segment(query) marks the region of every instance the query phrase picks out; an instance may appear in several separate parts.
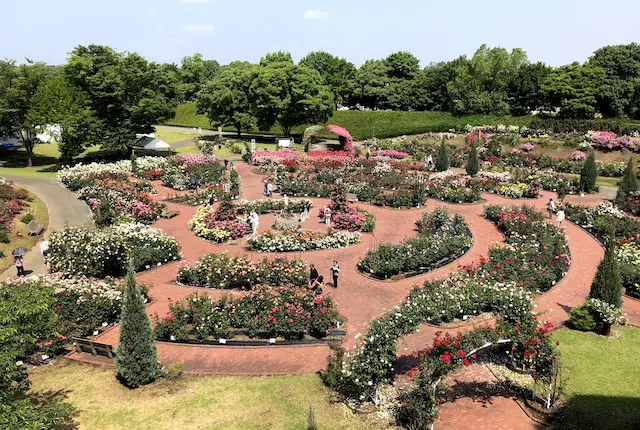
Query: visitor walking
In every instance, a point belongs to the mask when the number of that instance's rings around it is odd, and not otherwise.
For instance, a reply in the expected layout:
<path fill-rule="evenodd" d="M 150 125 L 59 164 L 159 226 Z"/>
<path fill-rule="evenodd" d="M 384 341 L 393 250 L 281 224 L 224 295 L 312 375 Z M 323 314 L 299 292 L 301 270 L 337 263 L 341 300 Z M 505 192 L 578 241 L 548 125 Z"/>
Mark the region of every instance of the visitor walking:
<path fill-rule="evenodd" d="M 272 196 L 273 192 L 273 188 L 274 188 L 272 183 L 270 181 L 267 185 L 267 196 L 270 197 Z"/>
<path fill-rule="evenodd" d="M 42 239 L 40 245 L 40 249 L 43 259 L 44 265 L 48 264 L 48 257 L 50 242 L 46 239 Z"/>
<path fill-rule="evenodd" d="M 330 226 L 331 220 L 331 214 L 332 212 L 330 208 L 328 207 L 327 206 L 324 210 L 325 224 L 328 226 Z"/>
<path fill-rule="evenodd" d="M 556 220 L 558 224 L 559 229 L 560 228 L 565 218 L 565 213 L 563 210 L 559 210 L 556 214 Z"/>
<path fill-rule="evenodd" d="M 266 196 L 267 196 L 268 192 L 268 185 L 267 181 L 264 182 L 264 186 L 263 195 Z"/>
<path fill-rule="evenodd" d="M 23 257 L 22 256 L 19 256 L 15 257 L 15 264 L 17 271 L 17 276 L 21 277 L 25 276 L 25 273 L 23 265 L 24 265 Z"/>
<path fill-rule="evenodd" d="M 283 198 L 284 202 L 284 205 L 285 209 L 288 208 L 289 203 L 289 199 L 287 195 L 285 194 Z"/>
<path fill-rule="evenodd" d="M 318 272 L 314 264 L 311 264 L 310 267 L 310 274 L 309 281 L 310 285 L 314 285 L 319 276 Z"/>
<path fill-rule="evenodd" d="M 337 261 L 333 261 L 335 262 L 331 268 L 331 272 L 333 280 L 333 284 L 334 288 L 338 288 L 338 281 L 340 270 L 340 268 Z"/>
<path fill-rule="evenodd" d="M 252 231 L 252 235 L 256 235 L 258 231 L 259 227 L 259 218 L 258 214 L 254 211 L 253 210 L 250 214 L 251 223 Z"/>
<path fill-rule="evenodd" d="M 427 166 L 428 170 L 431 170 L 433 167 L 433 158 L 431 154 L 429 154 L 426 161 L 427 162 Z"/>
<path fill-rule="evenodd" d="M 555 203 L 551 197 L 547 205 L 547 210 L 549 217 L 549 219 L 551 219 L 556 208 Z"/>

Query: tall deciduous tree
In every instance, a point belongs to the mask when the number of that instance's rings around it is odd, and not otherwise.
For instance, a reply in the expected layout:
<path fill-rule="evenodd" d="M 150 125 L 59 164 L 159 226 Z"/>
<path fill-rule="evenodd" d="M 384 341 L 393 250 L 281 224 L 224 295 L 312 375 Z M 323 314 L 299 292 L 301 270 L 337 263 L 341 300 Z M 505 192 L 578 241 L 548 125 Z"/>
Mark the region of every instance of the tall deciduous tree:
<path fill-rule="evenodd" d="M 340 58 L 323 51 L 317 51 L 309 54 L 301 60 L 299 64 L 316 70 L 332 90 L 336 104 L 342 104 L 349 101 L 349 84 L 356 72 L 355 66 L 344 58 Z"/>
<path fill-rule="evenodd" d="M 39 89 L 48 75 L 47 69 L 43 63 L 32 63 L 17 65 L 11 61 L 0 61 L 0 137 L 10 138 L 18 137 L 23 145 L 28 156 L 28 167 L 32 166 L 33 149 L 37 141 L 37 135 L 40 129 L 47 124 L 40 116 L 34 114 L 33 107 L 37 100 Z"/>
<path fill-rule="evenodd" d="M 136 283 L 135 274 L 131 263 L 127 273 L 125 289 L 123 296 L 120 326 L 120 335 L 116 358 L 117 377 L 127 387 L 134 388 L 151 383 L 157 378 L 157 353 L 150 324 L 141 292 Z"/>
<path fill-rule="evenodd" d="M 219 63 L 215 60 L 204 60 L 203 56 L 199 52 L 191 56 L 185 56 L 182 60 L 181 66 L 179 72 L 179 80 L 180 82 L 178 91 L 183 99 L 187 101 L 191 101 L 195 99 L 198 92 L 202 89 L 204 85 L 214 77 L 220 68 Z"/>
<path fill-rule="evenodd" d="M 256 123 L 251 104 L 251 87 L 258 74 L 258 66 L 245 62 L 234 62 L 226 66 L 223 66 L 214 78 L 205 84 L 203 88 L 197 95 L 197 104 L 198 112 L 206 114 L 212 125 L 229 126 L 236 128 L 239 137 L 242 130 L 250 128 Z"/>
<path fill-rule="evenodd" d="M 560 109 L 560 115 L 569 118 L 593 118 L 597 112 L 598 100 L 600 90 L 604 81 L 605 74 L 602 68 L 574 63 L 554 70 L 543 80 L 542 90 L 548 103 L 553 107 Z"/>
<path fill-rule="evenodd" d="M 79 155 L 88 146 L 94 143 L 100 124 L 89 105 L 89 99 L 83 91 L 69 84 L 63 76 L 50 76 L 40 87 L 36 95 L 32 113 L 33 117 L 38 119 L 37 121 L 44 124 L 56 124 L 60 126 L 60 135 L 54 138 L 58 143 L 63 162 L 69 162 L 75 156 Z"/>
<path fill-rule="evenodd" d="M 177 99 L 177 77 L 174 69 L 168 66 L 149 62 L 139 55 L 134 53 L 121 54 L 106 46 L 90 45 L 77 47 L 72 51 L 64 70 L 65 74 L 70 82 L 85 92 L 90 100 L 91 107 L 103 125 L 101 139 L 105 149 L 117 150 L 129 147 L 136 139 L 136 133 L 153 131 L 152 125 L 174 115 Z"/>
<path fill-rule="evenodd" d="M 373 109 L 387 108 L 390 91 L 389 86 L 392 82 L 388 76 L 389 68 L 383 60 L 367 60 L 357 71 L 351 85 L 352 102 Z"/>
<path fill-rule="evenodd" d="M 511 81 L 508 87 L 508 96 L 511 115 L 528 115 L 533 111 L 541 111 L 545 106 L 545 96 L 541 89 L 542 84 L 544 80 L 551 72 L 552 68 L 540 62 L 534 64 L 530 63 L 523 64 L 519 69 L 517 74 Z"/>
<path fill-rule="evenodd" d="M 254 81 L 251 88 L 253 103 L 253 108 L 260 129 L 267 130 L 276 123 L 280 125 L 285 135 L 290 135 L 292 128 L 300 125 L 326 122 L 332 113 L 334 106 L 333 96 L 329 87 L 325 85 L 320 75 L 317 71 L 304 66 L 300 66 L 288 61 L 270 61 L 260 61 L 267 65 L 261 66 L 257 77 Z"/>

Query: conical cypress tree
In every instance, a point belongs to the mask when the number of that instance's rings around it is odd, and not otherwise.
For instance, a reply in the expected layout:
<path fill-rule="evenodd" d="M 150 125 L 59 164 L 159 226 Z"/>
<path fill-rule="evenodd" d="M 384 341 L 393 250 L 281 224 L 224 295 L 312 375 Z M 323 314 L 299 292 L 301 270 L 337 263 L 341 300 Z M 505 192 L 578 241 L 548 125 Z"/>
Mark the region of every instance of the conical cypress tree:
<path fill-rule="evenodd" d="M 590 298 L 596 298 L 609 303 L 619 308 L 622 306 L 622 282 L 615 251 L 616 247 L 613 234 L 610 234 L 607 244 L 605 255 L 599 266 L 595 277 L 592 283 L 590 293 Z"/>
<path fill-rule="evenodd" d="M 469 153 L 466 165 L 466 172 L 471 176 L 475 176 L 479 170 L 479 161 L 476 143 L 474 142 Z"/>
<path fill-rule="evenodd" d="M 437 156 L 435 164 L 435 169 L 438 171 L 446 171 L 450 165 L 450 161 L 448 151 L 444 139 L 443 139 L 438 149 Z"/>
<path fill-rule="evenodd" d="M 123 296 L 120 326 L 120 335 L 116 358 L 117 377 L 126 387 L 133 388 L 153 382 L 156 378 L 157 370 L 157 350 L 153 339 L 151 327 L 140 290 L 136 283 L 134 270 L 131 263 L 128 269 L 125 288 Z"/>
<path fill-rule="evenodd" d="M 623 179 L 619 185 L 616 197 L 616 202 L 621 203 L 628 197 L 630 193 L 638 190 L 639 186 L 638 179 L 636 175 L 634 162 L 632 157 L 630 157 L 627 166 L 625 170 Z"/>
<path fill-rule="evenodd" d="M 580 187 L 581 191 L 588 193 L 594 191 L 596 186 L 597 174 L 597 169 L 595 161 L 595 152 L 591 151 L 586 159 L 581 171 L 580 178 Z"/>

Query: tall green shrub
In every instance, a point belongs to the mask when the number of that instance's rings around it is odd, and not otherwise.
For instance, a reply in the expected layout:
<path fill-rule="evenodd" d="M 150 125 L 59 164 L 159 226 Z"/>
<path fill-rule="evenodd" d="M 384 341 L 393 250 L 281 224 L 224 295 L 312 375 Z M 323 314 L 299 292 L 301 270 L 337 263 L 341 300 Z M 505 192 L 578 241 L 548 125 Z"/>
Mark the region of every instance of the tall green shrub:
<path fill-rule="evenodd" d="M 594 298 L 602 300 L 611 304 L 619 308 L 622 306 L 622 281 L 619 269 L 615 250 L 616 246 L 613 234 L 609 234 L 605 255 L 599 266 L 595 277 L 591 285 L 590 298 Z"/>
<path fill-rule="evenodd" d="M 622 181 L 619 185 L 616 197 L 616 202 L 621 203 L 628 197 L 630 193 L 638 190 L 639 186 L 638 179 L 636 175 L 634 162 L 633 161 L 633 157 L 630 157 L 627 164 Z"/>
<path fill-rule="evenodd" d="M 586 193 L 589 193 L 595 190 L 597 177 L 597 169 L 595 161 L 595 152 L 591 151 L 586 159 L 581 171 L 580 178 L 580 189 Z"/>
<path fill-rule="evenodd" d="M 473 143 L 470 151 L 468 157 L 466 165 L 466 170 L 467 174 L 471 176 L 475 176 L 479 170 L 479 161 L 476 143 Z"/>
<path fill-rule="evenodd" d="M 449 168 L 450 164 L 450 160 L 448 150 L 445 141 L 443 139 L 438 149 L 437 156 L 435 164 L 436 171 L 445 171 Z"/>
<path fill-rule="evenodd" d="M 117 378 L 127 387 L 133 388 L 153 382 L 156 378 L 157 372 L 157 351 L 153 338 L 150 324 L 141 292 L 136 283 L 134 269 L 130 262 L 127 274 L 125 289 L 123 297 L 120 327 L 120 336 L 116 359 Z"/>

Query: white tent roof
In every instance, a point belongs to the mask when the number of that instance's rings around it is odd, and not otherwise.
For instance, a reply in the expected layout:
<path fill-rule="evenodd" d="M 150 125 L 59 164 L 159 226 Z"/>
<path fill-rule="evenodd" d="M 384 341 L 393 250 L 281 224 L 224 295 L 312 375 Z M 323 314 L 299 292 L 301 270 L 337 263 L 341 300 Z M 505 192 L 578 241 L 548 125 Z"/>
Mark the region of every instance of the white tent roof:
<path fill-rule="evenodd" d="M 155 150 L 169 150 L 171 149 L 170 145 L 163 141 L 157 138 L 153 137 L 144 137 L 137 142 L 137 146 L 139 146 L 144 149 Z"/>

